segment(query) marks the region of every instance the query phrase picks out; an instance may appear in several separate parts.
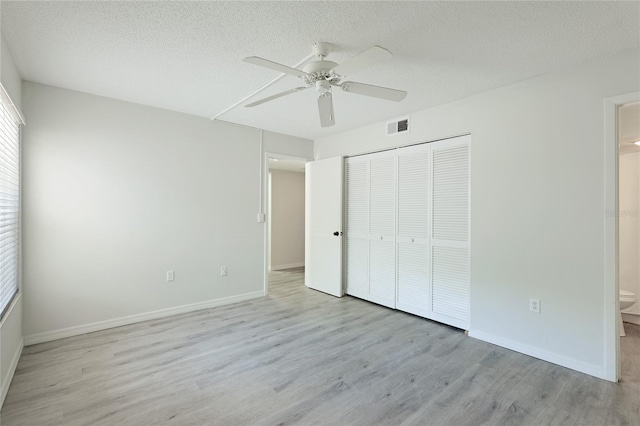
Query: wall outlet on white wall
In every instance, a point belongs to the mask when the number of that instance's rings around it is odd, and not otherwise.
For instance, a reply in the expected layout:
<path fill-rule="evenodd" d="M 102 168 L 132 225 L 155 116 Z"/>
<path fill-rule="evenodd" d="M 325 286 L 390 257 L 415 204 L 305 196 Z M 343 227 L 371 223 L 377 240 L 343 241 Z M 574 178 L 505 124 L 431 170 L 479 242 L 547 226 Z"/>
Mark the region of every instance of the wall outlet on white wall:
<path fill-rule="evenodd" d="M 531 312 L 540 313 L 540 300 L 538 299 L 530 299 L 530 310 Z"/>
<path fill-rule="evenodd" d="M 226 266 L 222 266 L 220 269 L 220 275 L 223 276 L 227 276 L 227 268 Z"/>
<path fill-rule="evenodd" d="M 166 272 L 166 280 L 167 282 L 171 282 L 175 280 L 175 271 L 171 270 Z"/>

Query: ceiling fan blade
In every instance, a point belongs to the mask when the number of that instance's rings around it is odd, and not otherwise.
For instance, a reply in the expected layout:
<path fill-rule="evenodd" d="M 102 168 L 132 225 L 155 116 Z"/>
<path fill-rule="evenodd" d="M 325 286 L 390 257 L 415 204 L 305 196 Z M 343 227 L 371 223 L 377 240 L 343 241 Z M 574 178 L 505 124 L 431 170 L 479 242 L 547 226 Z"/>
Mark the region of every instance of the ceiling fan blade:
<path fill-rule="evenodd" d="M 320 117 L 321 127 L 330 127 L 335 124 L 334 113 L 331 92 L 327 92 L 322 94 L 318 97 L 318 105 L 319 113 Z"/>
<path fill-rule="evenodd" d="M 299 87 L 292 89 L 273 95 L 259 100 L 249 104 L 245 105 L 245 107 L 254 107 L 278 98 L 303 90 L 310 88 L 308 87 Z"/>
<path fill-rule="evenodd" d="M 306 72 L 281 64 L 265 59 L 259 57 L 254 56 L 250 57 L 247 57 L 242 60 L 245 62 L 264 67 L 277 71 L 288 74 L 300 77 L 305 77 L 309 75 Z"/>
<path fill-rule="evenodd" d="M 406 98 L 407 92 L 405 91 L 367 84 L 347 81 L 341 84 L 340 86 L 344 91 L 352 93 L 398 102 Z"/>
<path fill-rule="evenodd" d="M 386 49 L 376 45 L 333 68 L 333 72 L 341 76 L 347 76 L 380 62 L 393 58 L 391 52 Z"/>

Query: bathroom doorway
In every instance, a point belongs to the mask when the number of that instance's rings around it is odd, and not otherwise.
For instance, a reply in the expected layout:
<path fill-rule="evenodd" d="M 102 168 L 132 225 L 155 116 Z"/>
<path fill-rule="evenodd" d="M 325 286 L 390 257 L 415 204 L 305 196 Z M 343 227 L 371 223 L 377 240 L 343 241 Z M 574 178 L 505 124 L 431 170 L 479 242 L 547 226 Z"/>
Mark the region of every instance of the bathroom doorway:
<path fill-rule="evenodd" d="M 618 247 L 619 322 L 619 365 L 618 380 L 640 382 L 640 304 L 637 299 L 640 295 L 640 102 L 630 102 L 617 107 L 618 177 L 618 207 L 616 213 L 618 225 L 618 233 L 617 237 Z"/>
<path fill-rule="evenodd" d="M 631 341 L 627 336 L 620 338 L 620 332 L 623 326 L 621 319 L 620 301 L 619 228 L 619 182 L 620 178 L 619 167 L 621 153 L 635 149 L 632 145 L 637 146 L 631 134 L 623 128 L 619 121 L 626 112 L 630 112 L 630 105 L 640 103 L 640 91 L 604 99 L 604 207 L 603 211 L 604 227 L 604 291 L 603 295 L 604 313 L 604 369 L 602 378 L 616 383 L 622 379 L 621 368 L 623 361 L 623 356 L 621 348 L 621 339 L 628 339 L 623 343 L 626 349 Z M 625 355 L 630 351 L 625 350 Z M 629 105 L 629 109 L 624 108 Z"/>

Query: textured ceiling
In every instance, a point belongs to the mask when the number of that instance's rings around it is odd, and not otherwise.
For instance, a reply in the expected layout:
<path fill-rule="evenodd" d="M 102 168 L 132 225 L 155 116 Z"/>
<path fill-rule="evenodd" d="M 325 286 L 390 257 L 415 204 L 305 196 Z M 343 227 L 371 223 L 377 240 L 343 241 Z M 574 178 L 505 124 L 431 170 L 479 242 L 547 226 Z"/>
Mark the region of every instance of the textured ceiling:
<path fill-rule="evenodd" d="M 392 118 L 539 75 L 589 59 L 640 46 L 640 2 L 185 2 L 113 2 L 1 1 L 1 29 L 24 79 L 56 86 L 207 117 L 214 116 L 278 75 L 274 72 L 242 62 L 243 57 L 255 55 L 292 66 L 310 53 L 313 41 L 321 40 L 334 44 L 328 59 L 339 63 L 376 43 L 392 51 L 395 58 L 348 77 L 352 80 L 407 90 L 410 94 L 400 104 L 334 90 L 336 126 L 321 129 L 313 91 L 303 91 L 251 109 L 240 106 L 219 118 L 225 120 L 311 139 Z M 254 99 L 299 86 L 301 81 L 289 75 Z"/>

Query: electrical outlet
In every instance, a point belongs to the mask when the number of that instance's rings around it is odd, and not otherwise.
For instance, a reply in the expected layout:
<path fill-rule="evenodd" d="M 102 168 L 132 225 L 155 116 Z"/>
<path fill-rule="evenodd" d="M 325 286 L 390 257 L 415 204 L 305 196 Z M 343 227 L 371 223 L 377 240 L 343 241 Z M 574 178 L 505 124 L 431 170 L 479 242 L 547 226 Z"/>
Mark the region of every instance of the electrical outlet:
<path fill-rule="evenodd" d="M 227 276 L 227 268 L 226 266 L 222 266 L 220 269 L 220 275 L 223 276 Z"/>
<path fill-rule="evenodd" d="M 175 280 L 175 271 L 171 270 L 166 272 L 166 280 L 167 282 L 171 282 Z"/>
<path fill-rule="evenodd" d="M 530 299 L 530 310 L 531 312 L 540 313 L 540 300 L 538 299 Z"/>

